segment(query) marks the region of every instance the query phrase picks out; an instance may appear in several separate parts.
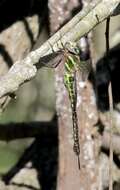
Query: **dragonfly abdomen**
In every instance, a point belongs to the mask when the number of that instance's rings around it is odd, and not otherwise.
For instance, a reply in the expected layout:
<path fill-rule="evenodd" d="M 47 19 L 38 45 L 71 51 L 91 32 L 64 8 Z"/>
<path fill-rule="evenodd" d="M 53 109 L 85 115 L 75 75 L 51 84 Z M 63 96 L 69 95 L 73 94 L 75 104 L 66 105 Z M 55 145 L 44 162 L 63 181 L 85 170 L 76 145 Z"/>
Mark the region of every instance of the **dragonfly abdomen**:
<path fill-rule="evenodd" d="M 75 153 L 78 157 L 79 168 L 80 168 L 80 164 L 79 157 L 80 151 L 79 138 L 78 123 L 76 108 L 76 103 L 77 99 L 75 85 L 75 75 L 71 74 L 73 73 L 67 72 L 66 72 L 64 76 L 64 83 L 66 88 L 67 88 L 69 95 L 69 97 L 71 105 L 72 115 L 73 131 L 73 138 L 74 142 L 73 149 Z"/>
<path fill-rule="evenodd" d="M 71 104 L 71 108 L 75 110 L 76 106 L 76 96 L 74 88 L 74 81 L 75 83 L 74 75 L 73 77 L 70 73 L 66 72 L 64 76 L 64 81 L 65 87 L 66 87 L 68 91 Z"/>
<path fill-rule="evenodd" d="M 79 139 L 79 135 L 78 126 L 77 115 L 76 111 L 72 114 L 73 124 L 73 132 L 74 144 L 74 148 L 73 146 L 74 151 L 76 154 L 77 155 L 81 154 L 80 153 Z"/>

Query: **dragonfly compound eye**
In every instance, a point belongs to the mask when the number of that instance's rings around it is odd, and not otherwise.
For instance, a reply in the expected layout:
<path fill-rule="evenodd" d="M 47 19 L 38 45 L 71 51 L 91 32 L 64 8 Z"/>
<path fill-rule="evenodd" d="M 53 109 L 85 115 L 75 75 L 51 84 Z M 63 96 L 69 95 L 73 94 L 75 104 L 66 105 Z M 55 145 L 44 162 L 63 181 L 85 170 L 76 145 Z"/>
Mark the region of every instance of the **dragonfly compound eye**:
<path fill-rule="evenodd" d="M 76 55 L 79 55 L 80 53 L 80 49 L 76 46 L 75 48 L 74 46 L 74 51 Z"/>

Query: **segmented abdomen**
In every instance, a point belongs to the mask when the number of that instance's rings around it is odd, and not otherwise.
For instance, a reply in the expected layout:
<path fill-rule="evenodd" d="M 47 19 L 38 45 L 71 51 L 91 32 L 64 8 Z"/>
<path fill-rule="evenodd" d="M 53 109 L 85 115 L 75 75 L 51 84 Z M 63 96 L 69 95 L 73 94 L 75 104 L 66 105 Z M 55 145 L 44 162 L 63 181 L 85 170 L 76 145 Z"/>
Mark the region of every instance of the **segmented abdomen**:
<path fill-rule="evenodd" d="M 64 82 L 65 86 L 67 89 L 69 94 L 69 98 L 71 103 L 72 114 L 73 128 L 73 138 L 74 142 L 73 149 L 76 155 L 78 156 L 80 153 L 79 137 L 78 126 L 78 122 L 76 110 L 76 106 L 77 96 L 76 91 L 75 78 L 74 74 L 73 74 L 66 72 L 64 76 Z"/>

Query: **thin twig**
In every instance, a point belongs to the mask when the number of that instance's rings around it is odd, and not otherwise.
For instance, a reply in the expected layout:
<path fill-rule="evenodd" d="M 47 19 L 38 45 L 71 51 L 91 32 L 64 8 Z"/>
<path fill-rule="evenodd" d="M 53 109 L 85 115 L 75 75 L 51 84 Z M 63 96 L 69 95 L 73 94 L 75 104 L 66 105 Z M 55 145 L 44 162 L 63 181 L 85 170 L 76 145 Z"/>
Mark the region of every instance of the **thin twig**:
<path fill-rule="evenodd" d="M 108 17 L 106 21 L 106 30 L 105 34 L 106 38 L 106 52 L 107 58 L 108 60 L 109 47 L 109 37 L 110 23 L 110 17 Z"/>
<path fill-rule="evenodd" d="M 110 113 L 109 117 L 110 133 L 110 145 L 109 150 L 110 148 L 109 152 L 110 150 L 109 159 L 109 190 L 113 190 L 113 177 L 112 172 L 113 174 L 112 170 L 113 160 L 113 145 L 112 141 L 113 135 L 113 98 L 112 91 L 112 87 L 111 80 L 108 87 L 109 104 Z M 110 22 L 110 18 L 111 17 L 107 18 L 106 25 L 106 34 L 105 32 L 106 38 L 106 52 L 107 60 L 107 64 L 109 64 L 109 34 Z"/>
<path fill-rule="evenodd" d="M 109 190 L 113 190 L 113 178 L 112 174 L 113 172 L 112 173 L 113 158 L 113 145 L 112 141 L 113 135 L 113 118 L 112 120 L 113 114 L 113 102 L 112 89 L 112 85 L 110 81 L 108 89 L 109 99 L 110 114 L 110 149 L 109 164 Z"/>

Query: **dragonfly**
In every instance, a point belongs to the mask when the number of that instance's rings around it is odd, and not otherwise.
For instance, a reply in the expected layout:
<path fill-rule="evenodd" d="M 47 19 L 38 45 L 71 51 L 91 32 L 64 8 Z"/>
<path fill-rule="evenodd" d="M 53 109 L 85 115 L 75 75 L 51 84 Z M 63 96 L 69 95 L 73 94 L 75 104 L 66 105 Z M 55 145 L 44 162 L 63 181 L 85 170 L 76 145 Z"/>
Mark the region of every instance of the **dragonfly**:
<path fill-rule="evenodd" d="M 68 92 L 71 105 L 72 115 L 73 133 L 73 141 L 74 139 L 73 149 L 78 158 L 78 166 L 80 170 L 80 157 L 79 159 L 80 151 L 79 134 L 78 119 L 77 114 L 77 110 L 76 106 L 77 102 L 77 93 L 76 76 L 76 72 L 79 72 L 83 81 L 85 81 L 87 78 L 89 74 L 91 67 L 91 66 L 90 62 L 82 60 L 80 58 L 81 51 L 80 48 L 75 45 L 75 43 L 67 43 L 65 48 L 64 51 L 65 62 L 64 63 L 65 70 L 64 77 L 64 83 L 66 88 Z"/>
<path fill-rule="evenodd" d="M 77 92 L 76 77 L 76 73 L 79 72 L 82 77 L 82 80 L 86 80 L 89 74 L 91 67 L 91 66 L 90 62 L 82 60 L 81 62 L 80 57 L 80 49 L 75 43 L 71 42 L 67 43 L 66 43 L 64 47 L 62 44 L 63 48 L 63 49 L 59 51 L 52 55 L 51 59 L 49 61 L 49 65 L 47 64 L 48 67 L 56 67 L 63 59 L 64 63 L 64 73 L 63 80 L 65 87 L 68 92 L 70 102 L 71 106 L 72 117 L 73 135 L 73 139 L 74 143 L 73 146 L 73 150 L 75 153 L 78 159 L 78 167 L 80 170 L 80 152 L 79 133 L 78 121 L 77 112 L 77 107 L 76 109 L 77 101 Z M 46 60 L 50 58 L 46 57 Z M 51 61 L 53 61 L 52 63 L 51 65 Z M 57 57 L 56 58 L 56 59 L 53 58 Z"/>

